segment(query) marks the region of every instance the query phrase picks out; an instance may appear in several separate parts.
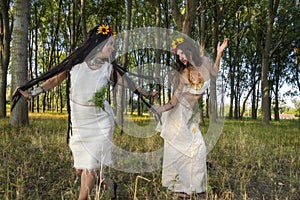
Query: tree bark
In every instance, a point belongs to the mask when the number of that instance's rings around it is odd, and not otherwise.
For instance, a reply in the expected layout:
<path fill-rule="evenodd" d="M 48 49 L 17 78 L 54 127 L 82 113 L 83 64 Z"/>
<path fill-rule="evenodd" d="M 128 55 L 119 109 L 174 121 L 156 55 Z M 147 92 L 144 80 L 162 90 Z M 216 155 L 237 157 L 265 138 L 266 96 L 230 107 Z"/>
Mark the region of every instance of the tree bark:
<path fill-rule="evenodd" d="M 217 99 L 216 80 L 218 78 L 211 75 L 210 78 L 210 100 L 209 98 L 210 106 L 210 111 L 209 109 L 210 115 L 210 121 L 211 123 L 215 123 L 217 120 Z M 212 46 L 214 47 L 212 51 L 213 56 L 214 60 L 215 60 L 217 53 L 216 46 L 217 48 L 219 30 L 219 26 L 221 13 L 219 9 L 218 9 L 216 5 L 213 9 L 213 16 L 214 20 L 212 37 Z M 214 1 L 213 1 L 215 6 L 216 2 Z"/>
<path fill-rule="evenodd" d="M 206 24 L 205 16 L 204 12 L 206 8 L 206 0 L 202 0 L 200 3 L 198 12 L 200 12 L 198 19 L 199 28 L 198 30 L 198 34 L 200 39 L 199 46 L 200 49 L 199 50 L 201 55 L 203 57 L 206 44 L 206 39 L 205 41 L 206 35 L 206 30 L 205 32 Z M 204 125 L 204 109 L 203 96 L 199 101 L 200 105 L 201 105 L 199 123 L 201 124 L 199 125 Z"/>
<path fill-rule="evenodd" d="M 295 70 L 296 68 L 295 72 L 296 76 L 296 81 L 299 93 L 300 91 L 300 75 L 299 60 L 299 55 L 296 54 L 298 54 L 298 49 L 296 48 L 294 48 L 294 52 L 297 56 L 296 55 L 295 62 Z M 300 121 L 300 116 L 299 119 Z"/>
<path fill-rule="evenodd" d="M 128 0 L 124 3 L 126 3 L 126 16 L 125 29 L 126 29 L 124 33 L 124 44 L 122 48 L 123 54 L 121 63 L 122 67 L 126 69 L 127 67 L 128 59 L 127 55 L 128 51 L 129 35 L 131 24 L 132 3 L 132 0 Z M 124 99 L 125 91 L 123 86 L 117 86 L 116 98 L 117 104 L 116 117 L 116 121 L 119 125 L 121 127 L 121 131 L 123 131 L 124 117 L 123 113 L 124 111 Z"/>
<path fill-rule="evenodd" d="M 257 109 L 256 98 L 257 100 L 256 91 L 256 84 L 253 85 L 252 95 L 251 104 L 252 104 L 251 109 L 251 118 L 253 119 L 257 119 Z M 251 64 L 253 67 L 251 69 L 251 79 L 253 83 L 255 82 L 256 74 L 256 70 L 257 72 L 256 65 L 257 67 L 256 63 L 252 62 Z M 258 82 L 260 79 L 259 77 Z"/>
<path fill-rule="evenodd" d="M 6 94 L 7 76 L 9 60 L 10 48 L 10 42 L 11 34 L 9 28 L 9 16 L 8 12 L 9 6 L 9 1 L 5 0 L 1 0 L 0 3 L 0 33 L 1 37 L 0 38 L 0 118 L 5 118 L 6 116 Z"/>
<path fill-rule="evenodd" d="M 262 54 L 262 65 L 261 78 L 262 82 L 261 83 L 262 103 L 261 107 L 262 113 L 262 123 L 265 127 L 270 125 L 270 106 L 269 97 L 270 99 L 269 92 L 269 82 L 268 78 L 269 68 L 270 53 L 272 41 L 273 27 L 274 19 L 275 19 L 279 3 L 279 0 L 270 0 L 269 5 L 269 12 L 267 24 L 267 30 L 265 39 L 265 43 Z"/>
<path fill-rule="evenodd" d="M 183 15 L 180 11 L 180 9 L 179 4 L 177 0 L 171 0 L 172 15 L 174 18 L 177 26 L 177 30 L 189 36 L 191 35 L 191 29 L 196 19 L 196 15 L 197 3 L 199 1 L 193 0 L 186 0 L 185 3 L 185 12 Z"/>
<path fill-rule="evenodd" d="M 81 5 L 80 10 L 81 16 L 82 34 L 84 39 L 87 38 L 87 34 L 86 21 L 86 0 L 81 0 Z"/>
<path fill-rule="evenodd" d="M 249 97 L 252 92 L 256 87 L 255 87 L 257 83 L 259 80 L 260 79 L 256 80 L 253 84 L 251 88 L 248 92 L 243 102 L 242 110 L 240 115 L 239 118 L 239 119 L 243 119 L 243 116 L 245 112 L 246 107 L 246 103 Z"/>
<path fill-rule="evenodd" d="M 197 2 L 199 1 L 191 0 L 185 0 L 186 6 L 186 12 L 184 16 L 183 23 L 182 32 L 190 36 L 191 36 L 191 33 L 192 27 L 194 24 L 196 18 L 196 14 Z"/>
<path fill-rule="evenodd" d="M 181 13 L 180 14 L 180 9 L 178 5 L 178 1 L 176 0 L 171 0 L 170 3 L 172 11 L 172 15 L 175 21 L 177 26 L 177 30 L 182 31 L 182 25 L 183 27 L 182 21 L 183 23 L 183 17 Z"/>
<path fill-rule="evenodd" d="M 29 0 L 16 0 L 14 6 L 15 25 L 12 33 L 13 37 L 12 44 L 12 88 L 16 88 L 16 86 L 22 85 L 27 82 L 27 65 L 28 67 L 27 59 L 28 61 L 27 50 L 28 33 L 29 23 Z M 15 107 L 10 116 L 10 124 L 14 126 L 17 125 L 24 125 L 28 124 L 28 114 L 27 101 L 22 98 Z"/>

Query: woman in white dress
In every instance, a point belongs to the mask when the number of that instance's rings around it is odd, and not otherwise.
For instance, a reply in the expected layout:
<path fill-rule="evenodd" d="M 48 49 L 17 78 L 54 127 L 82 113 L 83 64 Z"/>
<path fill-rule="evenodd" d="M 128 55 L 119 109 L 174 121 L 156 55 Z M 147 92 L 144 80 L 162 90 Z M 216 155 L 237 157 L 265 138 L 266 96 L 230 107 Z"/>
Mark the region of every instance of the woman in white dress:
<path fill-rule="evenodd" d="M 225 39 L 223 43 L 218 45 L 218 53 L 214 67 L 211 65 L 207 57 L 200 56 L 195 46 L 188 42 L 184 41 L 176 45 L 176 62 L 175 67 L 179 74 L 177 78 L 177 82 L 175 91 L 170 101 L 166 104 L 160 107 L 154 107 L 156 113 L 160 113 L 164 112 L 162 116 L 162 124 L 158 124 L 156 130 L 160 132 L 161 136 L 164 140 L 164 150 L 162 176 L 162 185 L 179 197 L 188 198 L 194 193 L 204 193 L 206 190 L 206 175 L 207 171 L 206 164 L 206 147 L 198 125 L 199 113 L 197 110 L 197 103 L 210 84 L 210 75 L 216 76 L 219 70 L 220 60 L 222 53 L 227 46 L 228 39 Z"/>
<path fill-rule="evenodd" d="M 22 95 L 28 99 L 35 97 L 45 91 L 47 91 L 59 84 L 68 76 L 67 86 L 69 119 L 69 145 L 73 155 L 76 172 L 81 175 L 81 185 L 78 199 L 87 199 L 91 189 L 93 188 L 96 182 L 105 184 L 110 191 L 111 199 L 116 197 L 115 189 L 116 185 L 107 178 L 103 179 L 103 171 L 101 169 L 111 164 L 112 135 L 114 131 L 114 121 L 113 112 L 107 101 L 103 98 L 108 83 L 111 82 L 117 83 L 129 88 L 139 95 L 150 96 L 156 96 L 155 92 L 150 93 L 143 90 L 129 79 L 127 77 L 122 69 L 114 63 L 110 63 L 110 58 L 114 50 L 114 45 L 115 41 L 112 30 L 106 25 L 98 25 L 89 32 L 89 36 L 86 41 L 60 64 L 41 76 L 16 89 L 13 96 L 14 105 Z M 41 86 L 28 92 L 27 89 L 44 80 L 46 80 Z M 98 94 L 98 98 L 94 97 Z M 122 79 L 126 81 L 119 81 Z"/>

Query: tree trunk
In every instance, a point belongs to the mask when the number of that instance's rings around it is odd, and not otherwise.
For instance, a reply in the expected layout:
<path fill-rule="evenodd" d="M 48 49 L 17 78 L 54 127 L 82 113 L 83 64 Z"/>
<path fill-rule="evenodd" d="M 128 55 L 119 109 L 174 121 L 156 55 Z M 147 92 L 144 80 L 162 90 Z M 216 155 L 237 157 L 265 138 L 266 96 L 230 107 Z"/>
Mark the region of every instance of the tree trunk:
<path fill-rule="evenodd" d="M 299 93 L 300 91 L 300 75 L 299 60 L 299 55 L 296 54 L 298 54 L 298 49 L 296 48 L 294 48 L 294 52 L 297 56 L 296 55 L 295 62 L 295 70 L 296 68 L 295 72 L 296 76 L 296 81 Z M 300 121 L 300 116 L 299 119 Z"/>
<path fill-rule="evenodd" d="M 29 79 L 31 80 L 34 78 L 33 73 L 34 75 L 33 66 L 34 68 L 33 63 L 33 53 L 34 49 L 33 47 L 34 41 L 34 34 L 33 30 L 29 30 L 28 33 L 29 34 L 28 37 L 28 67 Z M 32 99 L 27 103 L 29 103 L 28 110 L 32 112 L 34 112 L 34 107 L 35 109 L 34 103 L 34 99 Z"/>
<path fill-rule="evenodd" d="M 217 49 L 216 49 L 219 39 L 219 29 L 220 23 L 222 19 L 221 18 L 223 14 L 224 10 L 224 3 L 222 4 L 223 3 L 218 4 L 216 0 L 214 0 L 212 1 L 213 5 L 219 5 L 213 7 L 212 15 L 213 19 L 213 26 L 212 41 L 213 51 L 212 49 L 213 60 L 215 60 L 217 55 Z M 212 77 L 211 75 L 210 88 L 210 122 L 215 123 L 217 120 L 217 104 L 218 106 L 217 100 L 217 96 L 216 81 L 216 77 Z"/>
<path fill-rule="evenodd" d="M 235 82 L 234 84 L 235 80 L 235 62 L 231 63 L 233 64 L 230 64 L 229 68 L 229 72 L 230 88 L 230 97 L 229 102 L 230 100 L 229 105 L 229 119 L 233 119 L 233 105 L 235 94 Z M 231 56 L 231 52 L 229 49 L 229 53 L 230 57 L 232 57 L 234 56 Z"/>
<path fill-rule="evenodd" d="M 281 72 L 280 67 L 280 57 L 276 59 L 277 61 L 275 65 L 275 75 L 274 73 L 275 79 L 274 78 L 275 83 L 275 87 L 274 92 L 275 96 L 274 115 L 274 119 L 275 121 L 279 121 L 280 120 L 279 115 L 279 85 Z"/>
<path fill-rule="evenodd" d="M 209 109 L 210 115 L 210 121 L 211 123 L 215 123 L 217 119 L 217 100 L 216 81 L 216 77 L 215 77 L 211 75 L 210 78 L 210 97 L 209 101 L 210 105 L 210 111 Z M 215 6 L 213 9 L 214 16 L 213 25 L 214 28 L 212 36 L 212 46 L 214 47 L 212 51 L 213 56 L 214 60 L 215 60 L 217 53 L 216 47 L 217 47 L 218 36 L 219 16 L 217 7 Z"/>
<path fill-rule="evenodd" d="M 16 0 L 14 6 L 15 25 L 13 30 L 12 51 L 12 88 L 16 88 L 16 86 L 25 84 L 27 81 L 27 66 L 28 62 L 27 51 L 28 31 L 29 25 L 29 0 Z M 22 98 L 19 102 L 15 107 L 10 116 L 10 124 L 14 126 L 15 125 L 24 125 L 28 124 L 28 114 L 27 101 Z"/>
<path fill-rule="evenodd" d="M 196 17 L 196 13 L 197 3 L 199 1 L 193 0 L 185 0 L 186 6 L 186 11 L 184 16 L 183 23 L 182 32 L 190 36 L 191 36 L 191 31 L 195 21 Z"/>
<path fill-rule="evenodd" d="M 37 4 L 34 4 L 35 8 L 35 22 L 34 22 L 36 25 L 34 29 L 34 39 L 35 51 L 37 52 L 39 51 L 38 36 L 38 22 L 39 20 L 37 16 L 38 16 L 38 13 Z M 38 55 L 36 52 L 34 55 L 34 61 L 35 73 L 35 77 L 37 77 L 39 76 L 38 71 Z M 35 98 L 31 100 L 33 108 L 35 103 L 36 101 L 36 108 L 38 113 L 40 112 L 40 108 L 39 103 L 40 97 L 39 95 Z M 32 78 L 34 78 L 33 76 Z"/>
<path fill-rule="evenodd" d="M 199 9 L 200 14 L 198 18 L 198 22 L 199 26 L 198 33 L 200 39 L 199 46 L 200 49 L 199 50 L 201 55 L 203 57 L 206 44 L 205 42 L 206 34 L 205 35 L 206 31 L 205 32 L 206 25 L 205 16 L 204 12 L 206 8 L 206 0 L 202 0 L 200 3 L 200 11 Z M 200 111 L 200 115 L 199 120 L 200 125 L 204 125 L 204 109 L 203 96 L 199 101 L 201 107 Z"/>
<path fill-rule="evenodd" d="M 267 30 L 265 39 L 265 43 L 262 54 L 262 65 L 261 78 L 262 82 L 261 83 L 262 103 L 261 107 L 262 113 L 262 123 L 265 127 L 270 125 L 270 108 L 269 97 L 270 99 L 269 92 L 269 82 L 268 78 L 269 68 L 270 53 L 272 41 L 273 27 L 274 19 L 275 19 L 279 3 L 279 0 L 270 0 L 269 5 L 269 12 L 267 24 Z"/>
<path fill-rule="evenodd" d="M 238 62 L 237 67 L 236 74 L 237 74 L 235 86 L 235 100 L 234 117 L 235 119 L 239 119 L 240 113 L 240 95 L 241 97 L 240 90 L 240 65 L 238 61 L 237 64 Z M 237 56 L 238 58 L 238 55 L 234 55 Z"/>
<path fill-rule="evenodd" d="M 254 82 L 251 88 L 248 92 L 243 102 L 242 110 L 239 118 L 242 119 L 243 119 L 244 111 L 245 113 L 246 103 L 253 90 L 255 90 L 256 87 L 255 87 L 258 81 L 259 80 L 255 81 Z"/>
<path fill-rule="evenodd" d="M 9 28 L 9 13 L 8 15 L 9 4 L 8 6 L 9 1 L 1 0 L 0 1 L 0 21 L 0 36 L 1 34 L 0 43 L 0 118 L 2 118 L 6 117 L 6 95 L 7 75 L 9 61 L 10 49 L 10 42 L 11 34 Z"/>
<path fill-rule="evenodd" d="M 251 118 L 253 119 L 257 119 L 256 110 L 257 105 L 256 104 L 256 84 L 253 85 L 252 96 L 251 103 L 252 107 L 251 112 Z M 251 69 L 251 79 L 253 83 L 255 82 L 256 74 L 256 65 L 257 67 L 256 63 L 252 62 L 251 64 L 253 67 Z M 259 79 L 258 80 L 259 82 Z"/>
<path fill-rule="evenodd" d="M 269 89 L 268 80 L 267 75 L 268 77 L 269 65 L 268 66 L 269 59 L 267 58 L 268 56 L 268 52 L 267 55 L 263 55 L 262 67 L 262 71 L 261 75 L 262 79 L 261 85 L 262 101 L 261 109 L 262 111 L 262 121 L 263 125 L 268 126 L 269 126 L 269 117 L 270 119 L 269 112 Z"/>
<path fill-rule="evenodd" d="M 84 39 L 87 38 L 87 34 L 86 21 L 86 0 L 81 0 L 81 5 L 80 10 L 81 16 L 82 34 Z"/>
<path fill-rule="evenodd" d="M 255 114 L 257 120 L 258 113 L 257 115 L 259 101 L 259 97 L 258 99 L 260 92 L 260 86 L 258 83 L 257 88 L 258 86 L 256 96 L 257 96 L 256 101 L 256 103 Z"/>
<path fill-rule="evenodd" d="M 191 27 L 193 26 L 196 19 L 196 14 L 197 2 L 199 1 L 193 0 L 186 0 L 185 3 L 185 11 L 184 15 L 181 14 L 180 9 L 181 9 L 178 5 L 178 1 L 174 0 L 171 0 L 170 4 L 171 4 L 172 11 L 172 15 L 174 18 L 177 26 L 177 30 L 182 32 L 185 34 L 190 36 L 191 34 Z"/>
<path fill-rule="evenodd" d="M 131 21 L 132 5 L 132 0 L 128 0 L 125 2 L 126 6 L 126 20 L 125 27 L 126 31 L 124 33 L 124 43 L 122 48 L 123 54 L 122 61 L 121 62 L 122 67 L 126 69 L 127 67 L 128 60 L 127 53 L 128 53 L 129 33 L 131 25 Z M 117 100 L 116 120 L 116 122 L 120 125 L 121 131 L 123 131 L 124 117 L 123 113 L 124 111 L 124 93 L 125 95 L 124 87 L 122 86 L 117 86 L 116 100 Z"/>

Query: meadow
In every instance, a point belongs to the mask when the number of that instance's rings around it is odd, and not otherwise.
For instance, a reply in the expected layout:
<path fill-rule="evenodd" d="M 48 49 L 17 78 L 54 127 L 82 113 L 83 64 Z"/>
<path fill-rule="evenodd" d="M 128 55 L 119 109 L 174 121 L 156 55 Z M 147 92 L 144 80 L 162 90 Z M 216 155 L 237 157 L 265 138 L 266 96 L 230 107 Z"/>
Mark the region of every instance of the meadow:
<path fill-rule="evenodd" d="M 208 172 L 207 191 L 205 199 L 216 200 L 220 199 L 255 200 L 300 200 L 300 122 L 295 120 L 283 120 L 279 122 L 271 122 L 270 128 L 263 128 L 260 120 L 245 120 L 241 121 L 231 120 L 226 120 L 221 135 L 213 149 L 208 155 L 207 160 Z M 67 115 L 54 113 L 34 114 L 30 113 L 30 125 L 23 127 L 11 127 L 8 119 L 0 119 L 0 147 L 1 151 L 0 170 L 0 199 L 76 199 L 78 192 L 78 177 L 72 167 L 72 156 L 66 141 Z M 161 168 L 148 172 L 131 172 L 111 168 L 110 173 L 111 178 L 118 183 L 118 199 L 122 200 L 133 199 L 176 199 L 166 189 L 161 186 Z M 131 152 L 147 152 L 157 150 L 163 146 L 163 141 L 157 132 L 148 138 L 139 138 L 123 133 L 116 127 L 114 137 L 114 143 L 121 148 Z M 144 131 L 154 131 L 154 127 L 148 125 L 150 117 L 135 117 L 129 116 L 125 121 L 129 119 L 145 127 Z M 142 164 L 137 161 L 133 163 L 125 163 L 123 167 L 132 168 Z M 107 199 L 106 191 L 101 191 L 95 198 Z M 208 123 L 200 128 L 205 133 Z"/>

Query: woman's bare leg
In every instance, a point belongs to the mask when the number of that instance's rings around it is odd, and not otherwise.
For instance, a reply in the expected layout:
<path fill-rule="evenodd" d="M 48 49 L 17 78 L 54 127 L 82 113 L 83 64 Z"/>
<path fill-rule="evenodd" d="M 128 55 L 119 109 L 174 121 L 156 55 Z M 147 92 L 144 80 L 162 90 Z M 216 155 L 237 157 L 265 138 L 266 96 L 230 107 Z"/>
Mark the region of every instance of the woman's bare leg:
<path fill-rule="evenodd" d="M 90 192 L 94 186 L 96 178 L 96 175 L 94 171 L 93 171 L 86 170 L 81 173 L 81 185 L 78 200 L 84 200 L 88 199 L 88 196 Z"/>

